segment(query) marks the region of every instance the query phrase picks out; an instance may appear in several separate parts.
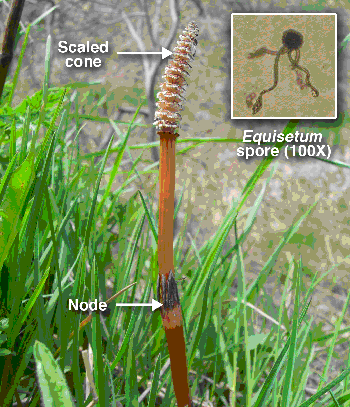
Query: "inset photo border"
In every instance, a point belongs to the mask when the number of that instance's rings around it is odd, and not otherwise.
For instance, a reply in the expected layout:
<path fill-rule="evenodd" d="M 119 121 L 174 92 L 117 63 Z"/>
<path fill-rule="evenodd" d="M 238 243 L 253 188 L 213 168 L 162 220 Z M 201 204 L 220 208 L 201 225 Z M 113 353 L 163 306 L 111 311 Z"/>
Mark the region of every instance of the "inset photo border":
<path fill-rule="evenodd" d="M 297 13 L 267 14 L 245 14 L 231 13 L 231 119 L 337 119 L 337 15 L 333 13 L 301 14 Z"/>

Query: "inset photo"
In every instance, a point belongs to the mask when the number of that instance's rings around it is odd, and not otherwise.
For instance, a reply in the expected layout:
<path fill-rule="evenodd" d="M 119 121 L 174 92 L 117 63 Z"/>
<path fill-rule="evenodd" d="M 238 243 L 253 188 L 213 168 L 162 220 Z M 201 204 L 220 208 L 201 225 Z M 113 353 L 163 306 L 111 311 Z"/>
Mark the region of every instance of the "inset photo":
<path fill-rule="evenodd" d="M 231 18 L 231 119 L 238 119 L 302 119 L 337 119 L 337 17 L 336 13 L 318 14 L 240 14 L 232 13 Z"/>

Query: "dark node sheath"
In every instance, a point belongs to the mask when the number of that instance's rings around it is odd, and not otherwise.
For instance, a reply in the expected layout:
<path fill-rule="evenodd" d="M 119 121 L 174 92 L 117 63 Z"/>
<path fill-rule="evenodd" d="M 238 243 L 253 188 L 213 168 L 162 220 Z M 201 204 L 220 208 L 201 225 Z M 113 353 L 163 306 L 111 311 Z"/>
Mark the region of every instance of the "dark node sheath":
<path fill-rule="evenodd" d="M 97 312 L 104 317 L 109 317 L 111 313 L 111 309 L 109 305 L 107 305 L 107 307 L 103 312 L 102 310 L 98 311 Z"/>
<path fill-rule="evenodd" d="M 177 284 L 173 273 L 171 269 L 168 277 L 167 284 L 167 296 L 166 300 L 164 304 L 165 309 L 173 309 L 175 306 L 180 304 L 179 296 L 178 291 Z"/>
<path fill-rule="evenodd" d="M 158 274 L 157 285 L 157 301 L 163 304 L 165 303 L 166 291 L 166 283 L 165 276 L 163 275 L 161 276 L 161 280 L 160 282 L 160 277 Z"/>
<path fill-rule="evenodd" d="M 180 304 L 179 296 L 178 291 L 177 285 L 172 269 L 168 276 L 167 282 L 164 275 L 161 276 L 161 284 L 160 282 L 160 278 L 158 275 L 157 286 L 157 295 L 158 299 L 157 300 L 163 304 L 164 310 L 172 310 L 175 306 Z"/>

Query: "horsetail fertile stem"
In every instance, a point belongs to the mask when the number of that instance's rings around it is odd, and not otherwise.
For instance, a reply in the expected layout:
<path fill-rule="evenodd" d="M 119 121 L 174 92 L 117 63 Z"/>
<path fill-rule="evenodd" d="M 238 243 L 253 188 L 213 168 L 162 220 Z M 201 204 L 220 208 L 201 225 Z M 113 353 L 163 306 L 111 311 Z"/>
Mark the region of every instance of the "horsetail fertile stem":
<path fill-rule="evenodd" d="M 197 43 L 198 29 L 196 23 L 190 22 L 174 48 L 172 59 L 165 70 L 164 81 L 161 86 L 161 90 L 158 94 L 157 110 L 155 114 L 155 124 L 157 128 L 157 133 L 160 137 L 159 212 L 158 251 L 158 258 L 159 272 L 157 286 L 158 301 L 163 304 L 160 311 L 168 345 L 174 389 L 177 401 L 179 407 L 191 406 L 191 401 L 188 382 L 188 373 L 186 355 L 186 347 L 184 338 L 182 313 L 177 286 L 174 275 L 173 250 L 174 194 L 175 186 L 175 143 L 181 117 L 182 104 L 185 100 L 186 84 L 185 78 L 189 76 L 188 71 L 191 67 L 189 63 L 194 57 Z"/>

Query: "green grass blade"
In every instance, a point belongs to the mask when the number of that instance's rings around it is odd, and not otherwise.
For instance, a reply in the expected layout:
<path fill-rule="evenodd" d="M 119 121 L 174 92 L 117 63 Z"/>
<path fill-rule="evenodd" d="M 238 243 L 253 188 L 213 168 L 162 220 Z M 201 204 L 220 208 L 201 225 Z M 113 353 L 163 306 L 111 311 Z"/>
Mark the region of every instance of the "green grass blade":
<path fill-rule="evenodd" d="M 265 402 L 270 394 L 270 390 L 273 384 L 276 379 L 278 373 L 281 369 L 284 361 L 287 355 L 288 350 L 291 342 L 291 338 L 289 337 L 285 344 L 267 378 L 266 379 L 254 405 L 254 407 L 261 407 L 265 406 Z M 306 314 L 310 304 L 311 300 L 306 304 L 305 304 L 301 312 L 298 322 L 299 327 Z"/>
<path fill-rule="evenodd" d="M 281 250 L 288 242 L 297 231 L 299 228 L 303 220 L 309 215 L 312 210 L 317 204 L 319 200 L 316 200 L 304 214 L 295 222 L 291 226 L 284 235 L 274 252 L 270 257 L 259 274 L 257 278 L 250 286 L 247 291 L 246 296 L 247 294 L 246 300 L 250 302 L 250 296 L 252 296 L 253 291 L 256 290 L 265 283 L 267 277 L 267 273 L 271 270 L 277 259 Z"/>
<path fill-rule="evenodd" d="M 12 122 L 11 132 L 10 137 L 10 160 L 14 159 L 13 158 L 16 154 L 16 119 L 14 118 Z"/>
<path fill-rule="evenodd" d="M 103 364 L 102 349 L 101 345 L 102 341 L 101 326 L 101 321 L 100 323 L 101 316 L 95 313 L 93 314 L 92 321 L 91 331 L 92 337 L 92 347 L 94 358 L 94 375 L 99 402 L 101 406 L 109 404 L 107 402 L 109 395 L 109 390 L 107 385 L 104 389 L 105 383 L 104 371 Z M 99 280 L 98 276 L 99 272 L 98 268 L 96 266 L 96 258 L 94 258 L 93 265 L 91 272 L 91 276 L 92 298 L 98 298 L 99 294 Z"/>
<path fill-rule="evenodd" d="M 148 400 L 148 407 L 156 407 L 156 398 L 158 390 L 159 382 L 158 384 L 159 380 L 161 365 L 161 355 L 159 354 L 156 361 L 155 370 L 152 382 L 150 393 Z"/>
<path fill-rule="evenodd" d="M 0 393 L 0 406 L 8 406 L 13 405 L 12 402 L 15 390 L 18 389 L 21 379 L 23 378 L 24 372 L 27 366 L 27 361 L 25 356 L 30 350 L 30 346 L 32 342 L 34 336 L 36 332 L 36 323 L 33 324 L 33 319 L 27 322 L 33 325 L 28 325 L 26 329 L 24 330 L 22 339 L 19 346 L 17 350 L 17 355 L 16 360 L 12 359 L 16 367 L 16 370 L 10 369 L 11 374 L 9 378 L 12 383 L 11 388 L 6 388 L 6 384 L 5 380 L 1 380 L 0 383 L 2 386 Z M 3 391 L 5 387 L 6 391 Z"/>
<path fill-rule="evenodd" d="M 12 173 L 16 163 L 17 157 L 14 157 L 10 162 L 3 177 L 2 178 L 0 186 L 0 208 L 3 204 L 3 202 L 6 191 L 10 180 L 12 176 Z"/>
<path fill-rule="evenodd" d="M 138 400 L 138 388 L 136 366 L 135 362 L 134 347 L 135 337 L 133 335 L 129 344 L 126 367 L 125 375 L 126 387 L 125 391 L 126 399 L 126 404 L 123 404 L 127 407 L 139 407 Z"/>
<path fill-rule="evenodd" d="M 269 155 L 263 159 L 259 165 L 256 169 L 254 173 L 250 178 L 248 182 L 245 186 L 242 192 L 243 198 L 239 205 L 238 210 L 239 211 L 243 205 L 245 201 L 250 194 L 254 188 L 256 184 L 268 167 L 275 158 L 269 152 Z M 283 131 L 284 134 L 292 133 L 295 129 L 300 120 L 290 120 L 286 127 Z M 280 151 L 285 144 L 287 144 L 285 140 L 281 142 L 278 142 L 273 146 L 279 149 Z"/>
<path fill-rule="evenodd" d="M 194 282 L 190 289 L 196 293 L 191 299 L 191 303 L 187 307 L 187 313 L 186 317 L 190 319 L 195 309 L 198 298 L 202 295 L 205 282 L 204 276 L 208 273 L 210 274 L 212 269 L 213 271 L 217 265 L 217 261 L 222 250 L 222 248 L 233 225 L 236 221 L 240 204 L 239 202 L 234 202 L 233 206 L 226 216 L 219 230 L 216 234 L 209 248 L 209 251 L 203 262 L 203 266 L 201 268 L 201 274 L 204 278 L 202 280 L 198 281 L 197 285 L 194 289 Z M 271 178 L 276 169 L 278 164 L 273 165 L 269 179 Z M 243 202 L 244 198 L 245 197 L 241 198 L 241 202 Z"/>
<path fill-rule="evenodd" d="M 1 269 L 11 246 L 16 236 L 19 231 L 20 217 L 25 201 L 26 197 L 34 178 L 34 157 L 31 153 L 27 158 L 12 174 L 7 187 L 0 209 L 0 269 Z M 4 187 L 5 180 L 3 180 L 2 187 Z M 13 164 L 11 160 L 11 169 Z M 7 179 L 6 174 L 4 179 Z"/>
<path fill-rule="evenodd" d="M 64 376 L 58 364 L 49 349 L 42 343 L 38 341 L 35 341 L 33 354 L 36 362 L 36 372 L 42 396 L 42 402 L 45 407 L 75 407 L 67 384 Z"/>
<path fill-rule="evenodd" d="M 209 295 L 208 295 L 210 287 L 211 282 L 212 272 L 207 278 L 207 279 L 204 291 L 204 300 L 202 306 L 200 320 L 197 327 L 196 325 L 196 331 L 195 335 L 194 335 L 188 351 L 189 355 L 189 359 L 188 364 L 189 368 L 190 368 L 196 355 L 197 347 L 201 338 L 201 333 L 202 333 L 208 310 L 211 310 L 208 306 Z"/>
<path fill-rule="evenodd" d="M 142 102 L 137 109 L 130 124 L 129 125 L 128 130 L 126 135 L 125 136 L 121 146 L 118 151 L 118 154 L 112 169 L 107 187 L 106 186 L 105 192 L 97 209 L 97 214 L 101 213 L 102 208 L 104 205 L 107 198 L 111 191 L 112 185 L 115 179 L 115 177 L 119 168 L 122 158 L 124 154 L 129 137 L 131 133 L 131 128 L 138 114 L 138 113 L 142 106 Z"/>
<path fill-rule="evenodd" d="M 22 136 L 21 147 L 19 162 L 22 162 L 25 158 L 27 154 L 27 148 L 29 132 L 30 122 L 31 111 L 30 106 L 27 106 L 26 110 Z"/>
<path fill-rule="evenodd" d="M 36 172 L 38 172 L 44 158 L 46 158 L 47 151 L 49 146 L 55 124 L 59 114 L 62 110 L 62 105 L 67 92 L 68 92 L 68 88 L 63 88 L 65 89 L 61 89 L 61 96 L 52 118 L 50 124 L 49 128 L 41 144 L 41 149 L 36 161 Z M 36 137 L 32 138 L 31 152 L 34 153 L 35 149 Z M 45 111 L 44 99 L 43 98 L 42 110 L 42 114 L 44 117 Z M 39 117 L 39 121 L 40 123 L 40 115 Z M 37 126 L 39 127 L 39 122 Z"/>
<path fill-rule="evenodd" d="M 295 266 L 294 273 L 295 299 L 293 315 L 293 322 L 290 345 L 288 363 L 286 371 L 284 384 L 283 388 L 282 399 L 282 405 L 290 406 L 290 404 L 292 393 L 291 395 L 293 373 L 294 371 L 295 358 L 298 323 L 298 318 L 300 295 L 300 273 L 302 266 L 300 263 L 300 268 L 296 267 Z"/>
<path fill-rule="evenodd" d="M 135 327 L 136 317 L 137 319 L 137 313 L 134 311 L 132 314 L 128 327 L 127 331 L 125 334 L 124 339 L 121 346 L 118 351 L 118 352 L 114 360 L 111 365 L 111 370 L 115 369 L 115 368 L 125 353 L 125 351 L 128 346 L 133 332 Z"/>
<path fill-rule="evenodd" d="M 299 405 L 298 407 L 307 407 L 311 405 L 318 400 L 321 396 L 325 394 L 339 383 L 343 381 L 344 379 L 350 375 L 350 368 L 347 368 L 336 378 L 326 386 L 320 390 L 306 401 Z M 338 403 L 340 404 L 344 404 L 348 399 L 348 397 L 344 398 L 339 398 Z M 334 403 L 331 407 L 335 407 Z"/>
<path fill-rule="evenodd" d="M 89 213 L 88 218 L 87 226 L 86 226 L 84 243 L 86 247 L 88 247 L 92 230 L 92 228 L 95 216 L 95 210 L 97 202 L 97 198 L 101 180 L 103 175 L 103 170 L 107 160 L 108 152 L 113 142 L 113 136 L 112 136 L 108 146 L 107 151 L 104 157 L 102 165 L 100 169 L 93 196 L 92 202 Z"/>
<path fill-rule="evenodd" d="M 46 45 L 45 64 L 45 70 L 43 86 L 43 93 L 41 107 L 39 114 L 39 117 L 37 125 L 35 134 L 32 140 L 32 149 L 36 148 L 35 147 L 36 142 L 38 138 L 40 129 L 45 116 L 45 108 L 47 101 L 49 85 L 50 69 L 50 62 L 51 40 L 51 35 L 49 35 L 47 39 Z"/>
<path fill-rule="evenodd" d="M 38 285 L 35 289 L 28 302 L 27 302 L 25 307 L 21 314 L 20 313 L 19 323 L 20 327 L 24 323 L 33 307 L 35 303 L 43 288 L 50 271 L 49 267 L 43 275 Z"/>
<path fill-rule="evenodd" d="M 336 340 L 339 336 L 339 332 L 347 311 L 349 306 L 350 300 L 350 290 L 347 295 L 347 299 L 344 303 L 340 317 L 337 320 L 336 325 L 335 334 L 332 338 L 331 343 L 328 349 L 328 353 L 325 365 L 323 371 L 322 375 L 323 377 L 327 377 L 328 372 L 336 343 Z M 319 391 L 321 381 L 320 380 L 318 389 Z"/>
<path fill-rule="evenodd" d="M 140 196 L 141 200 L 143 206 L 151 229 L 154 241 L 156 244 L 158 241 L 158 235 L 155 224 L 156 224 L 156 222 L 153 215 L 148 209 L 147 205 L 144 199 L 142 192 L 139 190 L 138 192 Z"/>
<path fill-rule="evenodd" d="M 237 305 L 237 309 L 242 316 L 243 320 L 243 330 L 246 367 L 246 390 L 245 394 L 247 407 L 251 407 L 252 399 L 253 385 L 252 380 L 253 376 L 251 366 L 251 356 L 249 346 L 249 341 L 247 319 L 247 308 L 242 302 L 246 295 L 245 266 L 244 268 L 243 255 L 241 245 L 238 245 L 237 256 L 237 268 L 238 284 Z M 236 242 L 238 239 L 237 222 L 234 223 L 235 230 Z M 236 329 L 240 329 L 240 328 L 236 326 Z M 232 374 L 232 380 L 233 378 L 233 372 Z"/>
<path fill-rule="evenodd" d="M 31 24 L 30 23 L 27 27 L 27 28 L 20 55 L 18 61 L 16 69 L 12 83 L 12 86 L 10 94 L 8 100 L 8 105 L 11 106 L 15 89 L 17 85 L 20 69 L 22 65 L 24 55 L 28 41 L 31 28 Z"/>
<path fill-rule="evenodd" d="M 336 407 L 346 404 L 347 401 L 350 401 L 350 393 L 348 393 L 338 398 L 337 403 L 338 404 L 334 403 L 328 407 Z"/>
<path fill-rule="evenodd" d="M 31 23 L 31 26 L 36 26 L 40 22 L 46 17 L 50 14 L 57 8 L 59 8 L 59 6 L 57 5 L 52 7 L 51 8 L 43 13 L 38 17 Z"/>

